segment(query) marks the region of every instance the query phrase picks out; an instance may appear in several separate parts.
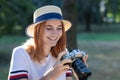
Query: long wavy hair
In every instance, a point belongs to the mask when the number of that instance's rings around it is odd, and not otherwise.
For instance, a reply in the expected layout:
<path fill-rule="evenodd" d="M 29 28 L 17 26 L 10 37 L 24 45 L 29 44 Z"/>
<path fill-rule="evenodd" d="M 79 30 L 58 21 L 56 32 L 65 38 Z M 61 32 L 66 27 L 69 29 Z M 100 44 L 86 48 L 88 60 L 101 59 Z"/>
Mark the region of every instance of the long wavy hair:
<path fill-rule="evenodd" d="M 44 29 L 45 22 L 41 23 L 35 26 L 34 31 L 34 37 L 30 40 L 25 43 L 25 44 L 28 43 L 26 48 L 25 49 L 29 54 L 31 58 L 35 61 L 40 62 L 43 60 L 44 60 L 45 56 L 43 47 L 41 46 L 43 46 L 42 37 Z M 64 25 L 62 21 L 61 20 L 62 26 L 62 35 L 60 39 L 58 41 L 56 45 L 57 46 L 52 47 L 51 49 L 51 53 L 53 57 L 57 58 L 59 53 L 64 50 L 65 50 L 66 46 L 66 33 L 64 29 Z M 34 44 L 31 44 L 32 43 Z"/>

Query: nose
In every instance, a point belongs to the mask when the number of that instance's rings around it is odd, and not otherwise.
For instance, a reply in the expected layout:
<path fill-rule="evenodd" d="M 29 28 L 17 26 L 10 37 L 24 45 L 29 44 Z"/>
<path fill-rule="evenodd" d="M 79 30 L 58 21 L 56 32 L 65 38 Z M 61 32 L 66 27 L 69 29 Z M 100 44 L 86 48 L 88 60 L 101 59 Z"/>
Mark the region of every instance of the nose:
<path fill-rule="evenodd" d="M 52 34 L 57 35 L 58 33 L 58 31 L 56 30 L 52 30 Z"/>

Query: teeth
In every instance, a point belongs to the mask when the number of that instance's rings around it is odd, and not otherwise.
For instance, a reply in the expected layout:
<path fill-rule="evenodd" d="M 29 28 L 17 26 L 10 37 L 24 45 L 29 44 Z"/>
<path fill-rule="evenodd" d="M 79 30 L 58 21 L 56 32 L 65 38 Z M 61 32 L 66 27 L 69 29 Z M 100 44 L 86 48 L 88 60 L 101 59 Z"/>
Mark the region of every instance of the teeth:
<path fill-rule="evenodd" d="M 48 39 L 55 41 L 57 39 L 55 38 L 49 38 L 48 36 Z"/>

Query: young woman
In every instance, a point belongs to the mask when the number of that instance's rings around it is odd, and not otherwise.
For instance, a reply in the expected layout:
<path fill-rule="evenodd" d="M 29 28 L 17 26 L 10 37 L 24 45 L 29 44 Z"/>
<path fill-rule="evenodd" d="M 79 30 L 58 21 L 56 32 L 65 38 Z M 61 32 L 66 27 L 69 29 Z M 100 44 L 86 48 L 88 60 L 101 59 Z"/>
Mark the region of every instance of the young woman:
<path fill-rule="evenodd" d="M 71 66 L 67 65 L 63 65 L 66 63 L 70 63 L 73 62 L 69 59 L 67 59 L 60 61 L 60 60 L 63 55 L 67 53 L 66 44 L 66 34 L 65 32 L 71 27 L 71 23 L 68 21 L 63 19 L 62 15 L 61 10 L 59 7 L 52 5 L 47 5 L 49 6 L 45 6 L 38 9 L 34 12 L 34 23 L 28 26 L 26 30 L 27 35 L 31 37 L 31 38 L 27 40 L 24 44 L 15 48 L 12 55 L 10 67 L 9 73 L 8 80 L 64 80 L 68 79 L 70 80 L 73 78 L 69 74 L 67 78 L 66 75 Z M 86 61 L 87 57 L 83 60 Z M 71 74 L 71 72 L 68 73 Z"/>

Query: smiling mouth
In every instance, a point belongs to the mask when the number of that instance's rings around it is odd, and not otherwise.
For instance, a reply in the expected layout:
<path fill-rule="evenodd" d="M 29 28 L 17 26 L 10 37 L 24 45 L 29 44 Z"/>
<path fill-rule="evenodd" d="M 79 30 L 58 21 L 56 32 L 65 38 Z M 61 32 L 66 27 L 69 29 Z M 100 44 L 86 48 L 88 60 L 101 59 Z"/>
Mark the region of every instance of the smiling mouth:
<path fill-rule="evenodd" d="M 53 38 L 47 37 L 48 39 L 52 41 L 56 41 L 57 39 L 58 38 Z"/>

